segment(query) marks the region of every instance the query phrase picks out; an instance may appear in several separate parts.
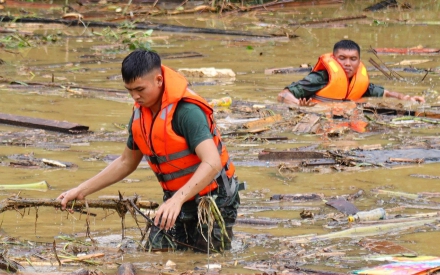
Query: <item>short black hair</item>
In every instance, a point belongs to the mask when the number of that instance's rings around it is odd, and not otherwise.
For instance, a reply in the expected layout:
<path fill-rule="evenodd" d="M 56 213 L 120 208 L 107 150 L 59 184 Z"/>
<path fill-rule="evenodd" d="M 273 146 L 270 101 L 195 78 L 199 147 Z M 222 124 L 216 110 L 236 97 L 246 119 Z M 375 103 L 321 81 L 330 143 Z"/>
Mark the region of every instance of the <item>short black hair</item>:
<path fill-rule="evenodd" d="M 156 53 L 151 51 L 143 50 L 135 50 L 125 57 L 122 63 L 121 72 L 124 83 L 130 83 L 134 81 L 138 78 L 143 76 L 151 72 L 156 69 L 161 69 L 161 61 L 160 56 Z"/>
<path fill-rule="evenodd" d="M 351 40 L 341 40 L 334 45 L 333 49 L 333 53 L 340 49 L 349 50 L 354 50 L 358 51 L 360 58 L 360 49 L 359 45 L 355 42 Z"/>

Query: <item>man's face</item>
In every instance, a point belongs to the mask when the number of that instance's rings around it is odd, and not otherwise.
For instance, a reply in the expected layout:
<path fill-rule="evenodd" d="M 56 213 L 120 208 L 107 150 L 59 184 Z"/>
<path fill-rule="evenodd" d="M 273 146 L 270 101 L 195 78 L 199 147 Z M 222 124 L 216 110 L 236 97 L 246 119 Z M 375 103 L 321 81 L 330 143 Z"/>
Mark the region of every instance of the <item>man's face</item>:
<path fill-rule="evenodd" d="M 359 52 L 357 50 L 339 49 L 333 53 L 333 54 L 335 58 L 342 67 L 346 73 L 348 78 L 351 78 L 357 72 L 360 62 Z"/>
<path fill-rule="evenodd" d="M 129 83 L 125 83 L 125 87 L 129 92 L 134 101 L 143 107 L 151 108 L 153 112 L 157 112 L 160 108 L 162 98 L 163 84 L 163 77 L 157 70 L 138 78 L 134 81 Z"/>

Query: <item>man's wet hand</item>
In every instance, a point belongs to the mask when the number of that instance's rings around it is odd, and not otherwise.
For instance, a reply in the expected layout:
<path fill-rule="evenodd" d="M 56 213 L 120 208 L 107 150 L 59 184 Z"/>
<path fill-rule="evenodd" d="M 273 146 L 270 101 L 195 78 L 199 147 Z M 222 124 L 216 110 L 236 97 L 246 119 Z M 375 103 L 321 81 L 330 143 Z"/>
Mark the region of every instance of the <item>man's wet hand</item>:
<path fill-rule="evenodd" d="M 77 199 L 82 199 L 84 198 L 79 196 L 78 191 L 75 187 L 74 189 L 69 190 L 62 193 L 56 198 L 59 200 L 61 200 L 61 210 L 66 210 L 67 203 L 70 201 Z M 73 210 L 69 210 L 69 212 L 73 213 Z"/>
<path fill-rule="evenodd" d="M 154 221 L 155 222 L 153 223 L 161 229 L 167 230 L 171 229 L 174 225 L 181 210 L 182 204 L 178 199 L 172 199 L 175 197 L 172 197 L 165 202 L 161 205 L 156 213 Z"/>
<path fill-rule="evenodd" d="M 424 103 L 425 101 L 424 97 L 418 96 L 411 96 L 409 100 L 415 102 Z"/>
<path fill-rule="evenodd" d="M 299 100 L 299 104 L 297 105 L 302 106 L 304 106 L 311 107 L 316 105 L 318 103 L 313 102 L 311 98 L 307 100 L 308 99 L 302 98 L 300 99 Z"/>

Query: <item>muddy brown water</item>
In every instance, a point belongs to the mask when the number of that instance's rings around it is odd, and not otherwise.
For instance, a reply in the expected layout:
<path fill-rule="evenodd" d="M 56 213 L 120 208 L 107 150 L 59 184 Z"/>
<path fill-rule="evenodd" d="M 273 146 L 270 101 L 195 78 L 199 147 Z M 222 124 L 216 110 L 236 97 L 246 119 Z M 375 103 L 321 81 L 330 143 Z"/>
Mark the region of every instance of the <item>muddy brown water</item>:
<path fill-rule="evenodd" d="M 300 37 L 292 39 L 254 39 L 231 36 L 153 32 L 153 38 L 160 35 L 164 39 L 154 39 L 152 47 L 161 54 L 194 51 L 204 55 L 198 58 L 164 59 L 162 63 L 175 69 L 207 67 L 229 68 L 237 73 L 236 79 L 215 85 L 196 85 L 192 88 L 207 99 L 231 96 L 233 100 L 245 100 L 266 103 L 275 102 L 277 94 L 284 86 L 305 76 L 301 74 L 265 75 L 263 70 L 275 67 L 296 67 L 304 63 L 313 65 L 321 53 L 330 51 L 336 41 L 347 37 L 356 41 L 361 45 L 363 62 L 369 67 L 368 59 L 375 56 L 366 51 L 369 47 L 414 47 L 420 45 L 431 48 L 440 47 L 440 39 L 436 25 L 410 24 L 439 20 L 439 5 L 434 1 L 413 1 L 414 9 L 410 11 L 391 10 L 368 14 L 367 20 L 342 22 L 331 27 L 319 26 L 299 27 L 295 33 Z M 298 173 L 291 178 L 281 177 L 274 164 L 257 162 L 257 153 L 265 148 L 290 148 L 324 142 L 319 136 L 303 136 L 288 132 L 279 134 L 290 137 L 288 142 L 237 142 L 230 140 L 226 142 L 234 159 L 234 152 L 247 152 L 250 158 L 236 160 L 239 179 L 248 183 L 248 189 L 242 193 L 243 205 L 282 205 L 268 201 L 271 195 L 291 193 L 323 193 L 326 197 L 351 194 L 360 189 L 367 191 L 367 196 L 355 203 L 359 209 L 387 208 L 397 206 L 389 197 L 372 195 L 369 191 L 379 186 L 406 193 L 440 192 L 440 181 L 410 177 L 411 173 L 439 176 L 440 163 L 401 166 L 390 169 L 382 168 L 366 169 L 358 172 Z M 1 57 L 6 63 L 0 66 L 2 77 L 24 81 L 48 82 L 53 72 L 56 81 L 63 82 L 69 81 L 84 86 L 118 89 L 123 89 L 122 81 L 107 78 L 119 74 L 120 62 L 129 51 L 101 52 L 97 46 L 112 44 L 101 37 L 69 37 L 56 44 L 19 50 L 19 56 L 1 51 Z M 240 224 L 235 227 L 237 234 L 233 250 L 221 256 L 207 256 L 190 252 L 158 253 L 131 252 L 120 256 L 115 262 L 133 262 L 142 270 L 161 270 L 168 259 L 175 262 L 180 273 L 208 263 L 222 263 L 222 273 L 253 273 L 246 267 L 252 262 L 276 262 L 277 252 L 298 250 L 273 240 L 308 234 L 324 234 L 333 230 L 323 227 L 323 221 L 314 223 L 303 221 L 301 226 L 278 226 L 271 228 Z M 119 103 L 110 96 L 84 97 L 56 89 L 42 88 L 33 90 L 23 89 L 19 90 L 0 86 L 0 112 L 48 119 L 63 120 L 88 125 L 93 132 L 121 132 L 112 123 L 127 124 L 131 114 L 131 106 L 128 95 L 119 95 Z M 93 142 L 61 150 L 50 150 L 32 147 L 0 146 L 0 156 L 33 153 L 36 157 L 71 162 L 79 166 L 74 169 L 23 169 L 0 166 L 1 184 L 19 184 L 45 180 L 54 188 L 46 192 L 21 191 L 19 196 L 37 198 L 55 198 L 63 191 L 73 187 L 97 173 L 108 164 L 103 161 L 88 161 L 91 156 L 117 154 L 122 151 L 125 142 Z M 188 15 L 156 20 L 171 24 L 185 24 L 203 27 L 219 27 L 253 31 L 270 30 L 272 24 L 310 18 L 318 14 L 324 17 L 341 17 L 360 12 L 359 2 L 349 2 L 343 5 L 254 13 L 219 18 L 214 15 L 198 15 L 194 21 Z M 37 224 L 35 228 L 35 209 L 30 209 L 24 216 L 12 211 L 2 213 L 2 229 L 10 236 L 34 242 L 51 242 L 59 235 L 83 236 L 85 229 L 84 217 L 67 218 L 65 214 L 52 209 L 39 209 Z M 432 105 L 438 101 L 439 74 L 429 74 L 422 83 L 423 74 L 403 74 L 405 81 L 391 81 L 375 70 L 371 75 L 371 81 L 397 91 L 414 95 L 426 94 Z M 89 197 L 94 198 L 104 195 L 116 195 L 119 190 L 126 195 L 139 194 L 142 198 L 160 202 L 162 197 L 160 189 L 150 169 L 139 169 L 127 178 L 137 181 L 118 183 Z M 401 235 L 397 233 L 376 237 L 393 241 L 422 255 L 440 256 L 439 250 L 431 241 L 440 235 L 433 227 L 428 227 Z M 116 212 L 106 217 L 105 211 L 95 210 L 98 216 L 92 219 L 91 230 L 94 236 L 120 236 L 121 224 Z M 309 268 L 347 273 L 363 266 L 375 265 L 367 262 L 320 258 L 314 261 L 306 261 Z M 17 25 L 1 24 L 44 34 L 56 29 L 74 36 L 82 34 L 83 29 L 58 25 Z M 410 59 L 428 59 L 431 61 L 416 66 L 424 69 L 440 67 L 440 56 L 380 55 L 381 59 L 388 64 Z M 391 135 L 379 134 L 370 136 L 356 136 L 350 141 L 359 144 L 388 144 L 398 142 Z M 299 211 L 280 210 L 253 213 L 253 217 L 299 220 Z M 334 250 L 346 251 L 349 256 L 366 256 L 371 253 L 356 245 L 355 241 L 345 241 Z M 397 135 L 421 137 L 437 135 L 439 128 L 402 130 Z M 76 64 L 86 54 L 102 55 L 109 61 L 98 64 Z M 132 218 L 127 216 L 127 235 L 137 239 L 139 235 Z M 22 131 L 23 128 L 0 125 L 0 133 Z M 0 191 L 0 200 L 8 197 L 17 191 Z M 75 268 L 59 269 L 53 266 L 44 272 L 59 272 Z M 113 273 L 115 268 L 110 265 L 102 269 Z M 322 202 L 311 204 L 328 210 Z M 267 239 L 256 244 L 247 239 Z M 427 210 L 414 210 L 414 214 Z M 303 247 L 312 250 L 313 245 Z M 103 243 L 112 243 L 104 238 Z M 336 243 L 328 242 L 325 246 Z"/>

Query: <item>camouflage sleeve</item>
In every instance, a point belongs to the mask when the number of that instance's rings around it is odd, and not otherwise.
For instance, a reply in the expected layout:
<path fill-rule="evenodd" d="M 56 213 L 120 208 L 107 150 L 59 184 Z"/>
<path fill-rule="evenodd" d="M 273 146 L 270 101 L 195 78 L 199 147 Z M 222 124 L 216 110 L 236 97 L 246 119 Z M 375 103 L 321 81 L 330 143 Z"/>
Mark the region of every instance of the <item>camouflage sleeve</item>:
<path fill-rule="evenodd" d="M 384 89 L 385 90 L 383 86 L 377 85 L 370 83 L 367 92 L 362 96 L 365 97 L 383 97 L 384 93 Z"/>
<path fill-rule="evenodd" d="M 323 71 L 312 72 L 303 79 L 299 81 L 295 82 L 284 88 L 289 90 L 296 98 L 304 98 L 308 99 L 311 97 L 328 84 L 329 79 L 327 71 L 323 70 Z"/>

